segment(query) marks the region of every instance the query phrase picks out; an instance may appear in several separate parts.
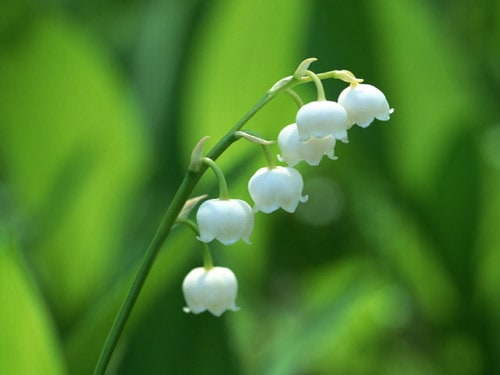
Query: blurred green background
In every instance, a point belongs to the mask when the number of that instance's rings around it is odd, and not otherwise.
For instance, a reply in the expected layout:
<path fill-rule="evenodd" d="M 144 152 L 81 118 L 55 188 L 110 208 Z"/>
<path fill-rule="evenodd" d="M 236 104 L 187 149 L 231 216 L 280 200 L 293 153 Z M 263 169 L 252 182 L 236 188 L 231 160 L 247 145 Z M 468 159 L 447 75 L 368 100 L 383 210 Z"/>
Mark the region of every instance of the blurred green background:
<path fill-rule="evenodd" d="M 310 200 L 295 213 L 257 214 L 253 245 L 212 246 L 216 263 L 233 269 L 239 280 L 239 313 L 184 315 L 181 281 L 190 269 L 201 264 L 200 248 L 188 229 L 177 228 L 166 243 L 140 297 L 110 366 L 110 374 L 455 374 L 500 374 L 500 3 L 494 0 L 385 0 L 371 1 L 283 0 L 29 1 L 3 0 L 0 6 L 0 374 L 91 374 L 108 329 L 148 243 L 185 170 L 191 148 L 202 136 L 211 135 L 210 146 L 279 79 L 292 73 L 298 62 L 311 55 L 320 59 L 310 67 L 317 72 L 346 68 L 383 90 L 395 112 L 389 123 L 374 122 L 368 129 L 352 128 L 349 143 L 336 145 L 337 161 L 324 160 L 318 168 L 299 164 Z M 249 200 L 245 182 L 265 160 L 259 148 L 239 142 L 220 158 L 233 196 Z M 273 140 L 281 128 L 294 121 L 296 107 L 288 97 L 278 97 L 246 126 Z M 195 194 L 216 194 L 214 176 L 206 174 Z M 325 81 L 327 96 L 334 101 L 345 83 Z M 306 101 L 314 98 L 314 88 L 308 84 L 297 89 Z"/>

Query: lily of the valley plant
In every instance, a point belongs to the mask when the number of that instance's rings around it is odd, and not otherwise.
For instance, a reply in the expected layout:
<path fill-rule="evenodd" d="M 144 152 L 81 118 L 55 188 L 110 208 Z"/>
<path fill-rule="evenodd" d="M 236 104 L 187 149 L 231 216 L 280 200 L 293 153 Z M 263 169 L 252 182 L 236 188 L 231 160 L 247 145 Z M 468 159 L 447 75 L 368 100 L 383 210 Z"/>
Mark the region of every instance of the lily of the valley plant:
<path fill-rule="evenodd" d="M 325 155 L 335 161 L 334 148 L 337 141 L 348 143 L 348 130 L 355 124 L 366 129 L 375 119 L 387 121 L 393 112 L 382 91 L 358 78 L 346 70 L 334 70 L 317 74 L 309 70 L 309 65 L 317 59 L 310 58 L 303 61 L 292 75 L 284 78 L 275 83 L 255 105 L 205 155 L 204 148 L 209 136 L 203 138 L 194 148 L 186 174 L 168 208 L 158 230 L 145 254 L 136 276 L 111 328 L 95 370 L 95 374 L 104 374 L 112 354 L 132 309 L 159 251 L 175 224 L 185 224 L 191 228 L 202 249 L 203 265 L 190 271 L 183 280 L 182 289 L 187 306 L 185 312 L 197 314 L 207 311 L 216 316 L 222 315 L 226 310 L 237 311 L 236 299 L 238 286 L 236 277 L 230 269 L 213 265 L 208 243 L 217 240 L 228 246 L 240 240 L 250 244 L 256 214 L 260 211 L 265 214 L 281 209 L 293 214 L 299 204 L 306 204 L 307 195 L 303 195 L 304 180 L 295 166 L 303 161 L 312 166 L 318 166 Z M 266 164 L 249 177 L 248 192 L 253 202 L 253 207 L 242 199 L 231 197 L 224 174 L 215 161 L 231 144 L 242 138 L 263 148 Z M 294 122 L 285 126 L 278 135 L 272 134 L 271 138 L 276 138 L 280 154 L 273 153 L 272 148 L 275 143 L 242 129 L 253 115 L 277 96 L 284 93 L 289 94 L 299 106 Z M 189 197 L 207 168 L 212 168 L 219 184 L 219 196 L 204 201 L 199 207 L 196 214 L 196 222 L 189 219 L 190 212 L 200 199 Z M 322 81 L 330 78 L 344 80 L 348 85 L 340 94 L 337 101 L 327 100 Z M 313 82 L 317 91 L 317 99 L 305 104 L 293 90 L 296 85 Z M 277 166 L 277 161 L 287 164 Z"/>

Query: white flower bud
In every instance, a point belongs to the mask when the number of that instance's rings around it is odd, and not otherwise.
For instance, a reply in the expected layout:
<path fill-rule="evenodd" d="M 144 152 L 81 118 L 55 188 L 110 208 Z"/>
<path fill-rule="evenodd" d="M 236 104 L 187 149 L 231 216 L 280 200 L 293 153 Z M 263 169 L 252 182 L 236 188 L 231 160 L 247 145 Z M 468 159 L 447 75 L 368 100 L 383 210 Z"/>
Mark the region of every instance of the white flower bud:
<path fill-rule="evenodd" d="M 296 210 L 298 203 L 307 201 L 307 196 L 302 196 L 303 180 L 299 172 L 295 168 L 278 166 L 273 168 L 264 167 L 257 170 L 248 183 L 248 189 L 251 196 L 255 203 L 254 211 L 261 211 L 265 213 L 270 213 L 282 207 L 285 211 L 292 213 Z"/>
<path fill-rule="evenodd" d="M 202 267 L 198 267 L 189 272 L 184 279 L 182 286 L 184 297 L 188 307 L 184 307 L 184 312 L 198 314 L 207 310 L 216 316 L 220 316 L 226 310 L 238 311 L 239 309 L 235 304 L 237 293 L 237 280 L 234 274 L 230 269 L 222 267 L 215 267 L 208 269 Z"/>
<path fill-rule="evenodd" d="M 332 135 L 320 138 L 311 137 L 308 141 L 304 142 L 299 141 L 298 129 L 296 124 L 290 124 L 281 130 L 278 137 L 278 145 L 281 151 L 281 155 L 278 155 L 278 159 L 283 162 L 286 162 L 291 168 L 303 160 L 312 166 L 318 166 L 324 154 L 327 155 L 330 159 L 335 160 L 334 152 L 334 148 L 336 141 Z"/>
<path fill-rule="evenodd" d="M 347 130 L 349 122 L 347 113 L 343 106 L 335 102 L 323 100 L 321 101 L 314 101 L 304 105 L 299 110 L 296 117 L 296 121 L 300 142 L 306 141 L 311 137 L 322 138 L 331 135 L 337 139 L 347 143 Z"/>
<path fill-rule="evenodd" d="M 385 95 L 377 88 L 368 84 L 356 84 L 358 85 L 346 87 L 340 94 L 337 102 L 344 107 L 348 114 L 351 125 L 355 123 L 364 128 L 368 127 L 373 122 L 374 118 L 379 120 L 386 121 L 390 119 L 390 114 L 392 114 L 394 110 L 390 108 Z"/>
<path fill-rule="evenodd" d="M 197 238 L 201 241 L 206 243 L 216 239 L 225 245 L 229 245 L 237 242 L 240 238 L 246 243 L 250 244 L 250 236 L 252 232 L 254 224 L 254 216 L 251 208 L 245 201 L 237 199 L 211 199 L 202 203 L 197 212 L 197 220 L 200 234 Z"/>

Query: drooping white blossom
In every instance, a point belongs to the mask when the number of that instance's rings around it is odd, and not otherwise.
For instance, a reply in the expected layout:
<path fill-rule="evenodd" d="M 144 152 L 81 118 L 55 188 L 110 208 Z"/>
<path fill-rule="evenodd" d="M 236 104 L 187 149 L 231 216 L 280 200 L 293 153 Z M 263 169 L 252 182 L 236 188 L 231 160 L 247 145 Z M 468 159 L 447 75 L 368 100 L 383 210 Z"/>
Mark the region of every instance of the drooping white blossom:
<path fill-rule="evenodd" d="M 199 231 L 199 236 L 197 237 L 200 241 L 208 243 L 216 239 L 225 245 L 229 245 L 234 243 L 241 239 L 246 243 L 250 244 L 250 236 L 252 232 L 254 224 L 254 216 L 251 208 L 245 201 L 238 199 L 211 199 L 202 203 L 199 208 L 196 214 Z"/>
<path fill-rule="evenodd" d="M 336 140 L 331 134 L 321 138 L 311 137 L 308 141 L 304 142 L 299 141 L 298 129 L 296 124 L 290 124 L 283 128 L 279 134 L 277 142 L 282 154 L 278 155 L 278 159 L 283 162 L 286 162 L 291 168 L 303 160 L 311 166 L 318 166 L 324 155 L 327 155 L 330 159 L 335 160 L 334 151 Z"/>
<path fill-rule="evenodd" d="M 198 314 L 207 310 L 217 317 L 227 310 L 236 311 L 240 310 L 235 303 L 238 287 L 236 278 L 234 274 L 230 269 L 223 267 L 214 267 L 210 268 L 198 267 L 190 271 L 183 280 L 182 288 L 187 307 L 184 308 L 184 312 Z"/>
<path fill-rule="evenodd" d="M 390 119 L 390 114 L 392 114 L 394 110 L 390 108 L 386 98 L 382 91 L 375 87 L 369 84 L 358 84 L 354 85 L 350 85 L 341 92 L 338 98 L 338 103 L 344 107 L 349 117 L 350 126 L 356 124 L 364 128 L 368 127 L 372 123 L 375 118 L 382 121 L 386 121 Z"/>
<path fill-rule="evenodd" d="M 261 211 L 265 213 L 270 213 L 277 210 L 281 207 L 286 211 L 291 213 L 295 212 L 299 202 L 307 202 L 307 196 L 302 196 L 303 184 L 303 178 L 295 168 L 278 166 L 273 168 L 265 167 L 261 168 L 255 172 L 248 182 L 248 190 L 255 204 L 254 211 Z"/>
<path fill-rule="evenodd" d="M 344 107 L 334 101 L 321 100 L 307 103 L 300 108 L 296 116 L 296 122 L 298 130 L 299 141 L 304 142 L 312 137 L 321 138 L 331 135 L 337 139 L 346 142 L 348 141 L 347 134 L 347 130 L 349 123 L 348 115 Z"/>

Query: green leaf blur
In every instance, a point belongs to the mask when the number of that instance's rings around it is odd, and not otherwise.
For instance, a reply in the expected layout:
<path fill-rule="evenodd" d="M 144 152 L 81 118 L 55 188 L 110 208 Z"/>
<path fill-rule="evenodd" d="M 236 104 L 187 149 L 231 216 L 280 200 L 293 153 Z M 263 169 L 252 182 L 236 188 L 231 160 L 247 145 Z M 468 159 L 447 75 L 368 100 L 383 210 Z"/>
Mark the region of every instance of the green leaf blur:
<path fill-rule="evenodd" d="M 310 199 L 294 213 L 257 214 L 252 244 L 212 245 L 215 264 L 230 267 L 239 279 L 238 312 L 215 316 L 183 314 L 182 277 L 202 263 L 200 247 L 189 229 L 176 227 L 158 257 L 113 358 L 108 374 L 327 374 L 450 374 L 467 375 L 500 373 L 500 106 L 500 6 L 492 0 L 424 1 L 249 0 L 61 1 L 5 1 L 0 4 L 0 374 L 91 374 L 109 328 L 149 242 L 188 165 L 191 148 L 206 134 L 211 147 L 276 81 L 292 73 L 301 60 L 313 56 L 319 59 L 309 67 L 316 72 L 345 68 L 383 90 L 395 112 L 388 123 L 376 121 L 367 129 L 352 127 L 348 144 L 336 144 L 337 161 L 323 160 L 319 168 L 298 164 Z M 249 177 L 266 162 L 260 147 L 240 140 L 219 158 L 233 197 L 251 201 L 246 188 Z M 244 127 L 274 140 L 282 127 L 295 121 L 296 105 L 284 95 L 273 100 Z M 208 172 L 194 193 L 216 195 L 215 177 Z M 335 101 L 345 83 L 325 80 L 326 97 Z M 313 84 L 296 89 L 306 101 L 315 98 Z"/>

